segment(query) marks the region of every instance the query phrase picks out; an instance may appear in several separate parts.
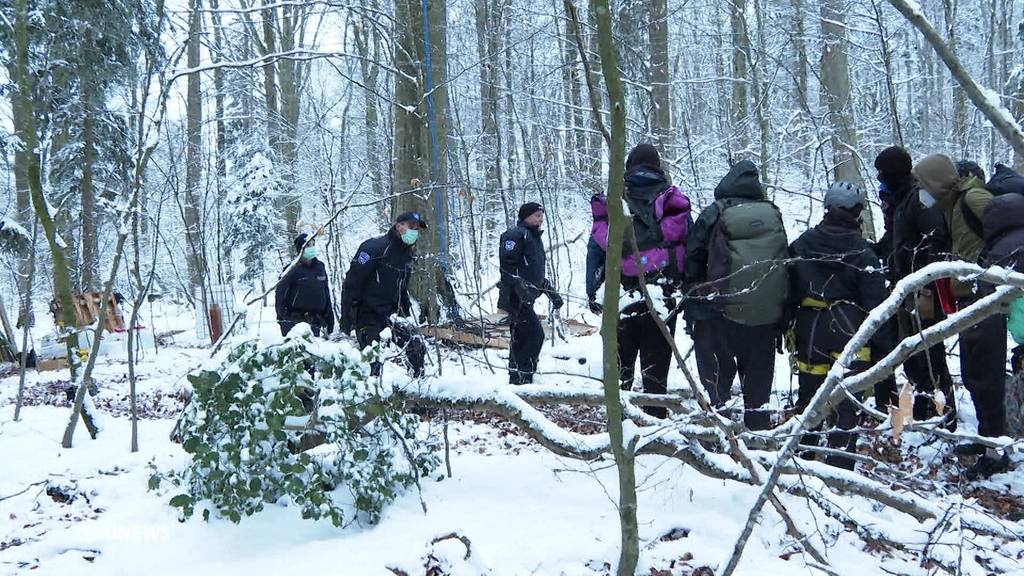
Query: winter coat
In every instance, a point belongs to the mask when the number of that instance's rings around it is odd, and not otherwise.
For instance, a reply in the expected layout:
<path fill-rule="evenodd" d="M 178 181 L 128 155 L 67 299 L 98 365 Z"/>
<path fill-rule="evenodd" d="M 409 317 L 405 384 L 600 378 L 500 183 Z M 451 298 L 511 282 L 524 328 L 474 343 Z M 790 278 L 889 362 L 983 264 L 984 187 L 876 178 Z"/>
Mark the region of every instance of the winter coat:
<path fill-rule="evenodd" d="M 275 308 L 277 320 L 284 322 L 304 322 L 315 323 L 326 327 L 328 332 L 333 332 L 334 316 L 325 264 L 316 258 L 308 261 L 301 261 L 290 269 L 277 285 L 275 291 Z"/>
<path fill-rule="evenodd" d="M 1014 193 L 1019 194 L 1024 194 L 1024 177 L 1006 165 L 1000 164 L 996 164 L 994 173 L 984 187 L 997 196 Z"/>
<path fill-rule="evenodd" d="M 709 244 L 712 234 L 719 219 L 720 211 L 717 201 L 730 199 L 733 205 L 747 202 L 764 201 L 765 197 L 756 166 L 750 161 L 744 160 L 735 164 L 715 188 L 714 195 L 716 202 L 704 209 L 693 225 L 689 227 L 686 242 L 684 273 L 684 283 L 688 293 L 696 286 L 706 282 L 708 272 Z M 686 308 L 688 321 L 706 319 L 717 315 L 705 301 L 689 300 Z"/>
<path fill-rule="evenodd" d="M 943 260 L 943 254 L 949 251 L 949 234 L 941 211 L 936 207 L 927 208 L 921 204 L 919 197 L 919 188 L 908 174 L 906 179 L 889 187 L 893 194 L 891 206 L 892 216 L 891 257 L 890 281 L 895 282 L 931 263 Z"/>
<path fill-rule="evenodd" d="M 499 263 L 501 274 L 498 305 L 500 309 L 511 312 L 521 305 L 531 305 L 537 297 L 548 289 L 549 285 L 545 278 L 545 270 L 546 256 L 541 237 L 543 232 L 536 228 L 529 227 L 521 221 L 502 234 L 499 243 Z"/>
<path fill-rule="evenodd" d="M 396 313 L 408 316 L 410 309 L 408 288 L 413 262 L 413 250 L 405 244 L 393 227 L 387 234 L 363 242 L 356 252 L 344 281 L 342 295 L 342 331 L 347 331 L 358 326 L 378 323 Z"/>
<path fill-rule="evenodd" d="M 808 230 L 792 243 L 789 250 L 792 261 L 789 266 L 790 300 L 791 313 L 809 304 L 820 307 L 824 304 L 837 318 L 848 338 L 860 325 L 870 311 L 881 303 L 887 296 L 881 264 L 870 244 L 862 235 L 860 225 L 855 215 L 842 210 L 833 210 L 827 213 L 821 224 Z M 888 344 L 888 334 L 875 338 L 880 343 Z"/>
<path fill-rule="evenodd" d="M 588 299 L 595 300 L 598 289 L 603 282 L 604 274 L 605 255 L 608 238 L 608 215 L 606 199 L 603 195 L 596 195 L 591 198 L 592 224 L 591 233 L 587 248 L 585 286 Z"/>
<path fill-rule="evenodd" d="M 983 213 L 982 219 L 986 240 L 986 247 L 983 259 L 985 266 L 1000 266 L 1024 273 L 1024 194 L 1006 194 L 995 198 L 990 202 Z M 1007 327 L 1017 344 L 1024 344 L 1024 297 L 1011 303 Z"/>

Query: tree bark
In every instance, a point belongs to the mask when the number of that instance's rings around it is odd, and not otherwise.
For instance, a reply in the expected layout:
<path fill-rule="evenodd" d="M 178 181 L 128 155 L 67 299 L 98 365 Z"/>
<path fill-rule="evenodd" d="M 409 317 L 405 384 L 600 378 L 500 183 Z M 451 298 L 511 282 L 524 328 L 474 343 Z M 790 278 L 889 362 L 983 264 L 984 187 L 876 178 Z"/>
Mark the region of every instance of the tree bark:
<path fill-rule="evenodd" d="M 620 555 L 617 570 L 618 576 L 631 576 L 635 573 L 639 557 L 639 545 L 635 472 L 635 453 L 637 437 L 631 434 L 627 439 L 625 435 L 619 385 L 618 331 L 622 249 L 625 228 L 631 224 L 622 211 L 624 179 L 626 135 L 625 95 L 619 73 L 618 58 L 612 33 L 611 16 L 608 0 L 593 0 L 592 4 L 597 24 L 597 38 L 608 99 L 611 109 L 610 148 L 608 185 L 609 237 L 606 259 L 606 273 L 603 303 L 604 307 L 601 332 L 604 339 L 603 362 L 603 380 L 609 436 L 619 480 L 619 512 L 621 536 Z"/>
<path fill-rule="evenodd" d="M 77 377 L 78 370 L 77 351 L 79 343 L 75 319 L 71 285 L 65 250 L 66 245 L 57 232 L 57 228 L 42 189 L 37 122 L 31 98 L 33 91 L 29 70 L 29 46 L 27 25 L 28 13 L 27 0 L 15 0 L 14 40 L 16 56 L 15 63 L 17 90 L 16 98 L 18 105 L 25 114 L 21 116 L 22 124 L 15 127 L 15 134 L 23 141 L 26 159 L 26 176 L 34 209 L 51 252 L 54 295 L 61 307 L 61 315 L 57 320 L 66 332 L 64 338 L 72 381 Z"/>
<path fill-rule="evenodd" d="M 206 273 L 198 198 L 200 190 L 202 174 L 202 101 L 200 72 L 192 72 L 187 79 L 186 104 L 186 129 L 187 135 L 186 158 L 186 173 L 184 194 L 183 217 L 189 253 L 187 259 L 190 288 L 198 305 L 205 306 L 204 282 Z M 189 0 L 189 37 L 187 51 L 187 64 L 190 69 L 198 67 L 200 62 L 202 0 Z"/>
<path fill-rule="evenodd" d="M 648 33 L 651 51 L 650 73 L 651 95 L 653 106 L 651 128 L 657 146 L 663 157 L 670 159 L 674 158 L 672 130 L 671 99 L 671 87 L 669 71 L 668 32 L 668 0 L 650 0 L 650 11 L 648 27 Z"/>
<path fill-rule="evenodd" d="M 84 56 L 79 72 L 81 84 L 81 104 L 83 108 L 81 177 L 79 181 L 80 203 L 80 218 L 81 226 L 80 233 L 81 265 L 80 276 L 81 290 L 86 293 L 97 291 L 99 286 L 98 271 L 98 222 L 100 215 L 97 211 L 95 200 L 94 169 L 96 161 L 95 130 L 95 111 L 92 93 L 94 81 L 91 74 L 91 61 Z"/>
<path fill-rule="evenodd" d="M 395 80 L 395 105 L 394 214 L 410 210 L 420 212 L 429 223 L 430 231 L 421 235 L 416 246 L 416 271 L 410 286 L 411 295 L 419 302 L 421 316 L 433 323 L 441 318 L 441 305 L 450 319 L 458 320 L 459 316 L 453 289 L 449 281 L 449 255 L 447 167 L 448 161 L 447 128 L 446 8 L 445 0 L 395 0 L 396 13 Z"/>
<path fill-rule="evenodd" d="M 29 150 L 17 147 L 14 152 L 14 178 L 16 202 L 16 221 L 26 230 L 31 230 L 34 217 L 28 176 Z M 17 284 L 19 293 L 16 326 L 34 326 L 34 318 L 31 299 L 24 298 L 29 289 L 28 279 L 35 255 L 30 252 L 17 255 Z M 19 98 L 16 93 L 11 93 L 12 120 L 14 128 L 27 125 L 28 117 L 33 113 L 27 99 Z M 13 82 L 17 82 L 17 69 L 13 67 L 8 70 Z"/>
<path fill-rule="evenodd" d="M 853 101 L 851 97 L 849 64 L 847 54 L 846 17 L 847 4 L 842 0 L 822 0 L 820 7 L 822 34 L 822 49 L 820 73 L 823 97 L 827 105 L 831 127 L 831 143 L 833 162 L 833 176 L 836 181 L 846 181 L 856 184 L 863 192 L 866 204 L 868 198 L 859 164 L 858 148 L 858 138 L 853 116 Z M 866 237 L 874 240 L 875 232 L 870 210 L 864 210 L 862 227 Z"/>
<path fill-rule="evenodd" d="M 746 0 L 730 0 L 729 4 L 730 16 L 730 27 L 732 40 L 731 97 L 730 131 L 736 144 L 730 148 L 737 153 L 737 160 L 749 157 L 749 148 L 750 144 L 748 122 L 749 109 L 748 94 L 748 61 L 750 49 L 745 24 Z"/>

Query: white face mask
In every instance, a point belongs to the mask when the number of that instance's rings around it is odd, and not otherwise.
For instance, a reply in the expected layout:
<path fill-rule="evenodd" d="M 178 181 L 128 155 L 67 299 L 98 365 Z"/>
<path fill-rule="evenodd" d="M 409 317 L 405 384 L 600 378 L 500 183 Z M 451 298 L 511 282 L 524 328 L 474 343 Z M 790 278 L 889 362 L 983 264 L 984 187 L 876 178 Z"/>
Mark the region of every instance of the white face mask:
<path fill-rule="evenodd" d="M 919 189 L 919 199 L 922 205 L 926 208 L 930 208 L 936 205 L 937 201 L 930 193 L 923 189 Z"/>

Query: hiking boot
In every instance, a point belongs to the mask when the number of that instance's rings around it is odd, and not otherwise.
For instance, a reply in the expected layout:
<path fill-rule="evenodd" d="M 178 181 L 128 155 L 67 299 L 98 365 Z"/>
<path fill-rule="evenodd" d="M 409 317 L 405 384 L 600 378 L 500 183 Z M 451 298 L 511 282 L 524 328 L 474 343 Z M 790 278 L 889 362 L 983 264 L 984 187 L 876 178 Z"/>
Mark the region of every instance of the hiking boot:
<path fill-rule="evenodd" d="M 979 456 L 985 454 L 986 450 L 985 446 L 981 444 L 970 442 L 972 443 L 966 443 L 960 444 L 954 447 L 953 452 L 955 455 L 964 456 Z"/>
<path fill-rule="evenodd" d="M 981 456 L 976 463 L 967 470 L 964 474 L 967 479 L 971 481 L 988 478 L 995 474 L 1006 472 L 1009 468 L 1009 459 L 1008 455 L 1004 454 L 1000 457 L 995 457 L 986 455 Z"/>

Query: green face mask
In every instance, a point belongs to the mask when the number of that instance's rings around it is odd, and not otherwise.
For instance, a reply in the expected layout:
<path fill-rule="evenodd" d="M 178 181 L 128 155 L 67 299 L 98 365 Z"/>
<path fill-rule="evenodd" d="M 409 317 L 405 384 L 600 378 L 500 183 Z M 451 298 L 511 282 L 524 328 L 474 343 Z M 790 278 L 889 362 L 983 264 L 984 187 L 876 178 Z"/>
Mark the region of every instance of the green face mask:
<path fill-rule="evenodd" d="M 307 260 L 312 260 L 318 255 L 318 251 L 316 246 L 311 246 L 303 249 L 303 258 Z"/>
<path fill-rule="evenodd" d="M 411 246 L 415 244 L 418 239 L 419 231 L 414 229 L 410 229 L 403 233 L 401 237 L 404 243 Z"/>

